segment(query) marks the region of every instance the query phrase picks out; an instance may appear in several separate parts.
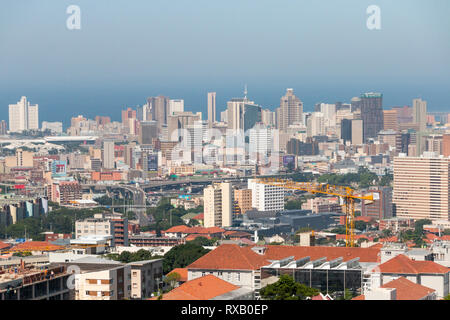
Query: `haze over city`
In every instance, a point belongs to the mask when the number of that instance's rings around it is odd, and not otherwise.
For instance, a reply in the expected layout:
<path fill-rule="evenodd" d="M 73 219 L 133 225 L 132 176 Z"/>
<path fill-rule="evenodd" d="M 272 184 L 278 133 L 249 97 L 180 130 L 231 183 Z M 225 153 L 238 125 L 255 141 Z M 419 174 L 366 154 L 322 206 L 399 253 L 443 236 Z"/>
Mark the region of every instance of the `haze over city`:
<path fill-rule="evenodd" d="M 61 120 L 63 115 L 81 113 L 90 116 L 107 112 L 118 121 L 122 107 L 142 105 L 147 97 L 161 94 L 173 98 L 182 98 L 193 111 L 206 111 L 205 93 L 217 90 L 217 104 L 220 111 L 225 110 L 228 99 L 241 96 L 244 84 L 248 84 L 250 97 L 262 106 L 275 110 L 286 87 L 293 87 L 304 103 L 306 111 L 312 111 L 315 103 L 347 102 L 360 92 L 384 92 L 384 106 L 410 105 L 413 98 L 420 96 L 428 101 L 429 111 L 442 111 L 449 107 L 450 63 L 449 18 L 445 15 L 450 5 L 447 0 L 425 1 L 375 1 L 381 8 L 381 30 L 367 30 L 365 9 L 374 1 L 347 0 L 343 1 L 183 1 L 76 1 L 81 9 L 81 30 L 66 30 L 66 11 L 71 1 L 7 1 L 1 3 L 0 22 L 0 113 L 7 112 L 7 105 L 25 95 L 32 101 L 39 101 L 43 120 L 54 121 Z"/>

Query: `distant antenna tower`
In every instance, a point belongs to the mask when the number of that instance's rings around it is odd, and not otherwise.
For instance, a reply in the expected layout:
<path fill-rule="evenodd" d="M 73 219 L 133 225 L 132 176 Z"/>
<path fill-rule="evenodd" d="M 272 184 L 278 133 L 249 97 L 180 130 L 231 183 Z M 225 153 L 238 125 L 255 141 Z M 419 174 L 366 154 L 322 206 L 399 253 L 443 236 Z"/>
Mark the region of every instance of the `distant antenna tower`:
<path fill-rule="evenodd" d="M 247 100 L 247 96 L 248 92 L 247 88 L 247 84 L 245 84 L 244 89 L 244 99 Z"/>

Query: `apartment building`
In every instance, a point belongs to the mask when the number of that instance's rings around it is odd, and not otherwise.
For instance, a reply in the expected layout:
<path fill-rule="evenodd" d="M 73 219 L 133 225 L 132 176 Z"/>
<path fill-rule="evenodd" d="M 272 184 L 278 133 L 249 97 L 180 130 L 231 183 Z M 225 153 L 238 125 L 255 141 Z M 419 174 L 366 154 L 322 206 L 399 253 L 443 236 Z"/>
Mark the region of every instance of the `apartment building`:
<path fill-rule="evenodd" d="M 128 219 L 124 218 L 120 215 L 116 214 L 104 214 L 95 214 L 94 217 L 79 221 L 76 221 L 75 227 L 75 231 L 76 239 L 83 237 L 96 235 L 97 236 L 103 235 L 108 236 L 112 236 L 112 239 L 109 244 L 111 246 L 128 246 L 129 241 L 128 238 Z"/>
<path fill-rule="evenodd" d="M 248 189 L 252 190 L 252 207 L 257 209 L 259 211 L 279 211 L 284 210 L 285 196 L 285 192 L 284 188 L 276 186 L 257 183 L 255 179 L 248 179 Z"/>
<path fill-rule="evenodd" d="M 157 259 L 153 260 L 140 261 L 129 263 L 131 267 L 131 299 L 143 299 L 151 297 L 153 292 L 157 292 L 159 287 L 162 283 L 163 271 L 163 259 Z"/>
<path fill-rule="evenodd" d="M 206 228 L 213 227 L 228 227 L 232 226 L 233 200 L 233 192 L 231 183 L 220 183 L 211 185 L 204 189 L 204 224 Z"/>
<path fill-rule="evenodd" d="M 450 216 L 449 196 L 450 188 L 450 159 L 442 156 L 438 156 L 434 153 L 428 153 L 426 151 L 422 157 L 408 157 L 403 154 L 394 158 L 394 180 L 393 203 L 395 204 L 397 217 L 414 219 L 449 220 Z"/>
<path fill-rule="evenodd" d="M 120 265 L 113 267 L 111 267 L 104 265 L 104 268 L 98 268 L 103 270 L 84 272 L 75 275 L 75 300 L 118 300 L 129 299 L 131 296 L 131 265 Z M 73 264 L 83 259 L 70 262 Z"/>
<path fill-rule="evenodd" d="M 238 209 L 238 213 L 241 214 L 245 214 L 247 211 L 252 209 L 252 190 L 250 189 L 235 189 L 234 192 L 234 200 Z"/>

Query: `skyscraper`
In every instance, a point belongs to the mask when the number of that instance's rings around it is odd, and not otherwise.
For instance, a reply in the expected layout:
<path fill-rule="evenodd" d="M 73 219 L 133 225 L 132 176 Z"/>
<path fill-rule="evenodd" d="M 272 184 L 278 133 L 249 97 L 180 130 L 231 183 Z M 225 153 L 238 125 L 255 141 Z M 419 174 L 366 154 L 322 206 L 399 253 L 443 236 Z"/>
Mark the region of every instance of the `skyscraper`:
<path fill-rule="evenodd" d="M 302 123 L 303 104 L 299 98 L 294 95 L 293 89 L 287 89 L 286 95 L 281 98 L 280 103 L 279 115 L 278 124 L 278 129 L 282 131 L 286 131 L 289 126 L 294 123 Z"/>
<path fill-rule="evenodd" d="M 114 145 L 115 147 L 114 141 L 104 141 L 103 146 L 103 167 L 106 169 L 114 169 L 115 167 L 115 162 Z"/>
<path fill-rule="evenodd" d="M 151 97 L 147 99 L 148 104 L 152 117 L 151 121 L 152 120 L 157 121 L 159 130 L 161 132 L 163 125 L 167 125 L 167 119 L 170 114 L 169 111 L 170 111 L 169 104 L 169 98 L 164 96 L 159 96 L 157 97 Z M 151 119 L 146 119 L 149 120 Z"/>
<path fill-rule="evenodd" d="M 153 139 L 157 139 L 158 137 L 158 131 L 157 122 L 155 121 L 142 121 L 140 123 L 138 140 L 139 144 L 144 145 L 149 145 L 153 143 Z"/>
<path fill-rule="evenodd" d="M 414 99 L 413 102 L 413 122 L 419 125 L 419 131 L 425 131 L 427 122 L 427 102 L 420 99 Z"/>
<path fill-rule="evenodd" d="M 211 127 L 216 121 L 216 92 L 209 92 L 207 96 L 208 110 L 208 122 Z"/>
<path fill-rule="evenodd" d="M 394 110 L 384 110 L 383 113 L 383 126 L 384 130 L 392 130 L 397 131 L 398 129 L 398 125 L 397 110 L 393 109 Z"/>
<path fill-rule="evenodd" d="M 370 138 L 376 138 L 379 132 L 379 131 L 383 130 L 383 120 L 382 97 L 383 97 L 381 93 L 374 93 L 365 93 L 361 95 L 361 100 L 360 104 L 361 112 L 361 118 L 363 121 L 363 140 L 365 141 Z"/>
<path fill-rule="evenodd" d="M 31 105 L 25 96 L 22 96 L 20 100 L 17 104 L 13 104 L 9 105 L 9 132 L 21 132 L 25 130 L 39 130 L 38 105 Z"/>

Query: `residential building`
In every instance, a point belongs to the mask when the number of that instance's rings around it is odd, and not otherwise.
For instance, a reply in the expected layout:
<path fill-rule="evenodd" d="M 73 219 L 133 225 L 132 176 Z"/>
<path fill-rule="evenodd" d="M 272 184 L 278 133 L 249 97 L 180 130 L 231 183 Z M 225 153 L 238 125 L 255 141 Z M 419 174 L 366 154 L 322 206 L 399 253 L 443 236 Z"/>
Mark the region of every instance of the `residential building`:
<path fill-rule="evenodd" d="M 394 158 L 394 180 L 393 203 L 395 204 L 397 217 L 414 219 L 449 220 L 450 216 L 449 198 L 450 186 L 450 158 L 438 157 L 433 153 L 424 153 L 423 157 L 407 157 L 403 154 Z"/>
<path fill-rule="evenodd" d="M 31 105 L 25 96 L 22 96 L 20 100 L 17 104 L 13 104 L 9 105 L 9 132 L 20 132 L 28 130 L 39 130 L 38 105 Z"/>
<path fill-rule="evenodd" d="M 284 210 L 285 196 L 285 191 L 283 187 L 257 183 L 255 179 L 248 179 L 248 189 L 252 189 L 252 207 L 257 209 L 259 211 L 279 211 Z"/>
<path fill-rule="evenodd" d="M 239 209 L 239 214 L 245 214 L 246 212 L 247 211 L 252 209 L 252 190 L 250 189 L 235 189 L 234 192 L 234 200 L 236 204 Z"/>
<path fill-rule="evenodd" d="M 127 265 L 131 265 L 131 290 L 130 297 L 133 299 L 143 299 L 150 298 L 153 292 L 157 292 L 161 281 L 163 277 L 163 259 L 154 259 L 156 260 L 151 260 L 132 262 Z"/>
<path fill-rule="evenodd" d="M 219 183 L 208 186 L 204 190 L 204 225 L 206 228 L 211 227 L 228 227 L 232 226 L 233 200 L 233 192 L 231 183 Z"/>
<path fill-rule="evenodd" d="M 103 155 L 103 167 L 106 169 L 114 169 L 115 167 L 114 143 L 114 141 L 104 141 L 103 144 L 102 157 Z"/>

